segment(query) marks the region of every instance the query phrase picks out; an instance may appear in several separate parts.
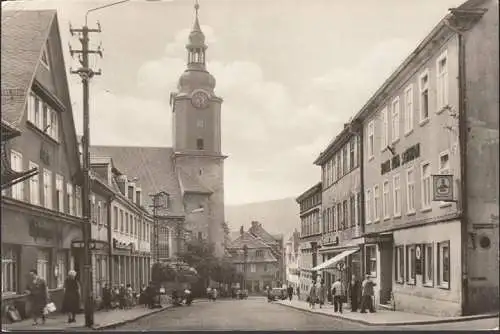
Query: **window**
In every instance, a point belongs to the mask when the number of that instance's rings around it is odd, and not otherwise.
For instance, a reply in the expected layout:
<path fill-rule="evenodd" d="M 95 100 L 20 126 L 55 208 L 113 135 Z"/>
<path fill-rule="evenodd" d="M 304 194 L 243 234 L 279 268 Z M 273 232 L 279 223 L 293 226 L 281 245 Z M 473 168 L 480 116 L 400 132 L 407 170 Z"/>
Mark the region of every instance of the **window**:
<path fill-rule="evenodd" d="M 64 212 L 64 194 L 63 190 L 64 180 L 62 175 L 56 174 L 56 207 L 55 209 L 60 212 Z"/>
<path fill-rule="evenodd" d="M 431 186 L 432 188 L 431 180 L 430 163 L 425 162 L 421 166 L 421 178 L 422 200 L 422 208 L 423 210 L 430 209 L 431 207 L 431 195 L 432 197 L 431 190 L 432 192 Z"/>
<path fill-rule="evenodd" d="M 204 128 L 205 125 L 204 120 L 197 120 L 197 127 L 200 128 Z"/>
<path fill-rule="evenodd" d="M 118 231 L 118 209 L 115 205 L 113 208 L 113 227 L 115 231 Z"/>
<path fill-rule="evenodd" d="M 250 263 L 250 271 L 252 272 L 256 272 L 256 264 L 252 263 L 251 265 Z"/>
<path fill-rule="evenodd" d="M 203 139 L 199 139 L 201 138 L 197 139 L 197 149 L 199 150 L 203 150 L 204 148 L 204 143 Z"/>
<path fill-rule="evenodd" d="M 424 273 L 423 278 L 424 285 L 428 286 L 432 286 L 433 284 L 433 245 L 431 244 L 426 244 L 424 245 L 423 254 L 423 264 L 424 262 L 423 269 Z"/>
<path fill-rule="evenodd" d="M 356 225 L 356 216 L 355 195 L 352 195 L 350 198 L 350 225 L 351 227 L 355 227 Z"/>
<path fill-rule="evenodd" d="M 406 196 L 407 202 L 407 213 L 410 214 L 415 213 L 415 187 L 414 172 L 413 167 L 412 167 L 407 170 L 407 198 Z"/>
<path fill-rule="evenodd" d="M 368 125 L 368 157 L 370 160 L 373 156 L 374 158 L 374 122 L 372 119 Z"/>
<path fill-rule="evenodd" d="M 122 209 L 120 209 L 120 232 L 122 232 L 123 233 L 125 229 L 124 224 L 124 213 Z"/>
<path fill-rule="evenodd" d="M 397 283 L 403 283 L 404 281 L 404 248 L 403 246 L 400 246 L 396 247 L 396 257 L 395 262 L 396 266 L 395 271 L 395 279 Z"/>
<path fill-rule="evenodd" d="M 351 169 L 355 168 L 357 164 L 356 162 L 355 155 L 355 138 L 357 137 L 352 137 L 354 138 L 351 138 L 349 146 L 350 153 L 349 158 L 350 156 L 350 162 L 349 164 Z"/>
<path fill-rule="evenodd" d="M 14 247 L 5 245 L 2 245 L 1 253 L 2 261 L 2 270 L 1 274 L 2 278 L 2 294 L 7 293 L 13 293 L 17 292 L 18 288 L 18 255 Z"/>
<path fill-rule="evenodd" d="M 335 204 L 334 204 L 329 212 L 329 222 L 330 222 L 328 231 L 337 231 L 338 229 L 338 220 L 334 218 L 336 218 Z"/>
<path fill-rule="evenodd" d="M 407 246 L 407 250 L 406 253 L 407 257 L 406 259 L 407 269 L 406 273 L 407 281 L 408 284 L 415 284 L 416 271 L 415 270 L 416 260 L 415 247 L 416 246 L 412 245 L 411 246 Z"/>
<path fill-rule="evenodd" d="M 82 217 L 82 191 L 80 186 L 75 186 L 75 212 L 76 216 L 81 217 Z"/>
<path fill-rule="evenodd" d="M 338 230 L 339 231 L 343 229 L 343 216 L 342 207 L 342 203 L 338 203 L 336 207 L 336 214 L 337 212 L 336 218 L 337 222 Z"/>
<path fill-rule="evenodd" d="M 382 197 L 383 215 L 384 219 L 386 219 L 390 218 L 390 205 L 389 186 L 389 181 L 384 181 L 383 186 L 383 199 Z"/>
<path fill-rule="evenodd" d="M 30 92 L 28 99 L 27 110 L 27 120 L 32 123 L 35 124 L 35 110 L 38 106 L 37 99 L 33 92 Z"/>
<path fill-rule="evenodd" d="M 256 253 L 256 257 L 263 257 L 263 250 L 257 250 Z"/>
<path fill-rule="evenodd" d="M 348 204 L 347 200 L 344 200 L 342 204 L 342 227 L 344 230 L 347 229 L 348 225 Z"/>
<path fill-rule="evenodd" d="M 427 69 L 420 77 L 419 83 L 420 95 L 420 122 L 422 122 L 426 121 L 429 117 L 429 75 Z"/>
<path fill-rule="evenodd" d="M 393 200 L 394 216 L 397 217 L 401 216 L 401 202 L 400 175 L 398 174 L 393 176 Z"/>
<path fill-rule="evenodd" d="M 67 194 L 68 208 L 68 212 L 70 215 L 74 215 L 74 203 L 73 192 L 73 188 L 72 184 L 68 183 L 67 184 Z"/>
<path fill-rule="evenodd" d="M 342 163 L 343 173 L 344 175 L 348 173 L 350 165 L 349 167 L 348 162 L 348 149 L 347 145 L 343 147 L 342 152 Z"/>
<path fill-rule="evenodd" d="M 58 272 L 57 279 L 57 287 L 60 288 L 64 286 L 64 282 L 66 278 L 66 274 L 67 270 L 66 265 L 67 259 L 66 252 L 62 251 L 58 252 L 57 253 L 57 268 Z"/>
<path fill-rule="evenodd" d="M 439 157 L 439 174 L 445 175 L 451 173 L 450 169 L 449 152 L 447 151 L 443 152 L 442 152 Z"/>
<path fill-rule="evenodd" d="M 11 169 L 14 171 L 18 172 L 22 172 L 23 168 L 22 164 L 23 160 L 22 154 L 18 152 L 11 150 Z M 24 200 L 24 182 L 18 182 L 11 187 L 12 191 L 12 197 L 15 199 L 20 200 Z"/>
<path fill-rule="evenodd" d="M 102 202 L 100 201 L 98 201 L 97 208 L 97 224 L 100 225 L 103 223 L 102 220 Z"/>
<path fill-rule="evenodd" d="M 38 276 L 42 278 L 46 281 L 47 284 L 50 284 L 48 278 L 49 280 L 50 266 L 50 251 L 48 250 L 43 249 L 39 249 L 37 253 L 37 268 Z"/>
<path fill-rule="evenodd" d="M 341 155 L 339 152 L 336 156 L 336 174 L 336 180 L 340 179 L 342 176 L 342 168 Z"/>
<path fill-rule="evenodd" d="M 365 198 L 366 206 L 366 214 L 365 212 L 366 218 L 366 224 L 370 224 L 372 220 L 372 216 L 371 201 L 371 190 L 367 190 L 366 193 L 366 200 Z"/>
<path fill-rule="evenodd" d="M 373 219 L 375 222 L 379 220 L 380 218 L 380 198 L 379 187 L 377 184 L 375 187 L 374 185 L 373 194 L 374 204 L 373 212 L 374 216 Z"/>
<path fill-rule="evenodd" d="M 129 231 L 129 214 L 127 213 L 125 213 L 125 233 L 127 233 L 128 235 Z"/>
<path fill-rule="evenodd" d="M 382 127 L 381 150 L 382 151 L 386 149 L 389 143 L 389 127 L 388 110 L 386 106 L 381 112 L 382 123 Z"/>
<path fill-rule="evenodd" d="M 30 186 L 30 203 L 34 205 L 40 205 L 40 195 L 39 174 L 34 174 L 36 175 L 31 176 L 29 184 Z M 38 170 L 38 165 L 30 161 L 29 164 L 29 169 L 37 168 Z"/>
<path fill-rule="evenodd" d="M 445 241 L 447 242 L 442 242 L 438 244 L 438 283 L 440 287 L 445 288 L 449 288 L 450 276 L 450 250 L 449 241 Z"/>
<path fill-rule="evenodd" d="M 319 214 L 315 213 L 313 217 L 314 220 L 313 225 L 313 233 L 318 234 L 316 233 L 320 233 L 320 231 Z"/>
<path fill-rule="evenodd" d="M 412 131 L 413 127 L 414 118 L 413 103 L 413 85 L 409 85 L 405 90 L 405 102 L 404 100 L 405 106 L 405 135 L 409 134 Z"/>
<path fill-rule="evenodd" d="M 360 221 L 362 216 L 361 212 L 362 204 L 361 198 L 361 194 L 359 191 L 356 196 L 356 226 L 358 226 L 360 225 Z"/>
<path fill-rule="evenodd" d="M 53 202 L 52 181 L 53 183 L 52 176 L 52 172 L 46 169 L 44 169 L 43 177 L 44 187 L 44 206 L 48 209 L 52 209 L 53 207 Z"/>
<path fill-rule="evenodd" d="M 336 157 L 334 156 L 331 161 L 331 172 L 333 181 L 336 181 L 339 177 L 337 170 Z"/>
<path fill-rule="evenodd" d="M 53 110 L 51 110 L 51 114 L 50 116 L 51 118 L 49 131 L 48 131 L 51 137 L 57 141 L 59 141 L 59 115 L 57 111 Z"/>
<path fill-rule="evenodd" d="M 376 277 L 377 273 L 377 262 L 376 245 L 367 245 L 365 249 L 366 253 L 366 264 L 367 272 L 369 272 L 372 277 Z"/>
<path fill-rule="evenodd" d="M 399 138 L 400 117 L 400 104 L 399 97 L 397 97 L 393 100 L 392 105 L 392 143 L 396 142 Z"/>
<path fill-rule="evenodd" d="M 444 51 L 442 55 L 438 58 L 436 62 L 437 74 L 437 112 L 442 111 L 444 106 L 448 105 L 448 80 L 447 57 L 447 51 Z"/>
<path fill-rule="evenodd" d="M 327 162 L 326 167 L 326 184 L 328 187 L 331 183 L 331 160 Z"/>

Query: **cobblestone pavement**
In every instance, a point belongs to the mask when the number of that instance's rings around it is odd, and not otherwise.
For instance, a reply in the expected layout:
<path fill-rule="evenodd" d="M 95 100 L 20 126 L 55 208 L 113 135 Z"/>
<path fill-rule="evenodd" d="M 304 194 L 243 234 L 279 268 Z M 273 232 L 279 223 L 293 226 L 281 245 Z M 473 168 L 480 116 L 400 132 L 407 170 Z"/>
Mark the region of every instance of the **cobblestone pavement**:
<path fill-rule="evenodd" d="M 265 298 L 250 298 L 246 300 L 219 300 L 215 302 L 199 302 L 192 305 L 172 308 L 165 311 L 116 328 L 117 331 L 130 330 L 170 330 L 174 331 L 179 330 L 393 330 L 402 330 L 396 327 L 368 326 L 348 321 L 310 313 L 267 302 Z"/>

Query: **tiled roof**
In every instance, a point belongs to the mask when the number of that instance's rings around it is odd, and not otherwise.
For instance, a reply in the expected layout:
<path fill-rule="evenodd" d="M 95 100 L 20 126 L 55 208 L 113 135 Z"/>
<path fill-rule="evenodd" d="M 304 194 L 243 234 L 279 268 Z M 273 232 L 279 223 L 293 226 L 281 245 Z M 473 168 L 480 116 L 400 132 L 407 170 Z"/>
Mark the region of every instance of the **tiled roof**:
<path fill-rule="evenodd" d="M 2 117 L 14 126 L 18 125 L 23 116 L 26 97 L 29 89 L 30 89 L 43 48 L 49 36 L 51 26 L 56 14 L 55 10 L 32 11 L 26 10 L 2 10 L 1 39 L 1 71 L 2 75 L 1 82 L 2 96 L 1 94 Z"/>
<path fill-rule="evenodd" d="M 249 232 L 253 234 L 255 236 L 260 238 L 265 241 L 264 242 L 272 244 L 276 244 L 278 242 L 275 237 L 270 234 L 259 224 L 254 226 L 250 227 Z"/>
<path fill-rule="evenodd" d="M 260 239 L 255 237 L 251 233 L 247 232 L 243 232 L 243 234 L 229 244 L 227 248 L 232 249 L 230 248 L 237 249 L 242 249 L 245 244 L 249 249 L 254 248 L 252 249 L 259 248 L 270 248 L 270 246 Z"/>
<path fill-rule="evenodd" d="M 186 193 L 187 192 L 207 194 L 211 194 L 214 192 L 204 185 L 203 185 L 201 181 L 195 177 L 189 175 L 185 172 L 179 168 L 178 173 L 180 186 L 182 194 Z"/>
<path fill-rule="evenodd" d="M 148 206 L 153 203 L 149 195 L 163 191 L 169 194 L 171 206 L 169 209 L 169 215 L 184 215 L 183 201 L 181 192 L 172 157 L 173 150 L 169 147 L 134 147 L 112 146 L 91 146 L 91 155 L 97 157 L 111 157 L 115 167 L 130 178 L 137 177 L 142 189 L 144 207 L 149 211 L 152 209 Z"/>

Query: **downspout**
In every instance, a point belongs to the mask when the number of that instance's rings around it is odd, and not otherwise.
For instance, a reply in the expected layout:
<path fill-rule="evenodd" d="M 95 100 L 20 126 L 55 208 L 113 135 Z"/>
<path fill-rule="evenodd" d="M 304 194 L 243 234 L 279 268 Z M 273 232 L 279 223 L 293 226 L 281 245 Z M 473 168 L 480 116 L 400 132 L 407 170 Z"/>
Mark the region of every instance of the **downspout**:
<path fill-rule="evenodd" d="M 108 273 L 110 288 L 112 287 L 114 280 L 114 272 L 113 267 L 114 263 L 113 258 L 113 253 L 112 230 L 112 205 L 111 205 L 115 197 L 115 195 L 114 194 L 109 197 L 108 196 L 107 205 L 107 215 L 108 227 L 107 231 L 108 251 Z"/>
<path fill-rule="evenodd" d="M 467 137 L 468 133 L 466 111 L 466 71 L 465 46 L 463 32 L 452 26 L 448 20 L 444 20 L 444 24 L 450 29 L 456 33 L 458 37 L 458 82 L 459 90 L 458 95 L 459 99 L 458 112 L 459 144 L 460 168 L 460 194 L 457 204 L 460 215 L 461 223 L 461 272 L 462 276 L 461 293 L 461 313 L 463 316 L 468 314 L 468 248 L 468 221 L 467 188 Z"/>
<path fill-rule="evenodd" d="M 360 213 L 359 222 L 361 230 L 361 235 L 364 235 L 365 231 L 365 202 L 364 179 L 364 147 L 363 142 L 364 138 L 363 134 L 363 130 L 361 127 L 356 134 L 358 137 L 358 157 L 360 172 L 360 190 L 361 188 L 360 201 L 362 203 L 358 203 L 360 206 Z M 361 259 L 360 258 L 361 266 L 361 274 L 363 278 L 366 272 L 365 263 L 365 254 L 364 241 L 360 247 Z"/>

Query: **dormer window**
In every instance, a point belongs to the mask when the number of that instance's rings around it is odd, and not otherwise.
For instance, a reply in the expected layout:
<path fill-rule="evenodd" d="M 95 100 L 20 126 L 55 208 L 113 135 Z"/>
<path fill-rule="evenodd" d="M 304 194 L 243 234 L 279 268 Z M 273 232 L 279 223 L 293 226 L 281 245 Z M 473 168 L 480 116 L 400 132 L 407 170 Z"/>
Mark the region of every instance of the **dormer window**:
<path fill-rule="evenodd" d="M 49 60 L 47 48 L 47 45 L 44 45 L 42 52 L 41 58 L 40 59 L 41 63 L 48 69 L 50 69 L 49 64 Z"/>

